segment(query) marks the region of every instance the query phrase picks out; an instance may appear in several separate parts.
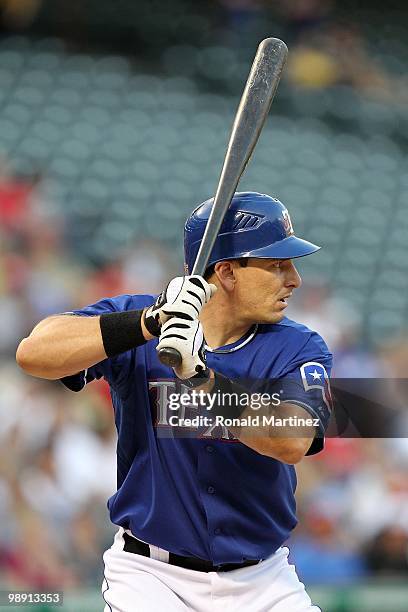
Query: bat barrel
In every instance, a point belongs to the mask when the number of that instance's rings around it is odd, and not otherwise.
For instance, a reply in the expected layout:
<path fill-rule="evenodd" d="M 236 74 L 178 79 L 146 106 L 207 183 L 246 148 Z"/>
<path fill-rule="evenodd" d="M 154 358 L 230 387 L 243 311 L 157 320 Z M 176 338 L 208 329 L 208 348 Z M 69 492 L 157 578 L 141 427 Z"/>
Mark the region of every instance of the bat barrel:
<path fill-rule="evenodd" d="M 194 266 L 192 274 L 204 275 L 209 258 L 226 212 L 230 204 L 240 179 L 249 161 L 258 140 L 275 94 L 288 53 L 287 45 L 279 39 L 273 38 L 267 38 L 260 43 L 236 113 L 212 209 Z"/>

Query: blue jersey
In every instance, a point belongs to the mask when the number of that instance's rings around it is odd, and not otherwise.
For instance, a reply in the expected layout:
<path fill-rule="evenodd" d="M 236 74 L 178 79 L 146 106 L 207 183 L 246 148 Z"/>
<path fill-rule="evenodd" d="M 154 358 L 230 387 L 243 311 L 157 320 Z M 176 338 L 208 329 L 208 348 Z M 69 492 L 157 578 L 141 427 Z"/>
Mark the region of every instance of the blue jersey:
<path fill-rule="evenodd" d="M 117 452 L 117 492 L 107 501 L 112 523 L 131 530 L 137 538 L 177 554 L 211 560 L 213 564 L 240 563 L 247 559 L 265 559 L 281 546 L 297 523 L 295 501 L 296 476 L 294 467 L 258 453 L 237 440 L 223 427 L 206 427 L 199 436 L 169 437 L 169 396 L 180 384 L 171 369 L 161 364 L 156 354 L 156 339 L 113 358 L 108 358 L 85 371 L 62 380 L 68 388 L 78 391 L 91 381 L 103 377 L 109 382 L 118 435 Z M 332 357 L 320 335 L 299 324 L 285 318 L 280 324 L 256 326 L 237 342 L 207 353 L 207 366 L 233 379 L 274 379 L 289 375 L 299 383 L 288 400 L 305 408 L 320 424 L 320 436 L 327 425 L 329 415 L 326 378 L 331 373 Z M 122 295 L 114 298 L 108 298 L 73 313 L 85 316 L 143 308 L 154 303 L 155 296 Z M 322 437 L 314 440 L 311 453 L 321 450 Z"/>

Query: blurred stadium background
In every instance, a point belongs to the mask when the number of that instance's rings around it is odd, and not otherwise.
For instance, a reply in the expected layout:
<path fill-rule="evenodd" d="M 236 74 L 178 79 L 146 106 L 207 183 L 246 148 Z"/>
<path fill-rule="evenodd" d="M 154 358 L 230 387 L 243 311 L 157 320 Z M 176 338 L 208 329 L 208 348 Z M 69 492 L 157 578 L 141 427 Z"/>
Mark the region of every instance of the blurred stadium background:
<path fill-rule="evenodd" d="M 93 383 L 83 394 L 72 395 L 57 384 L 28 378 L 19 372 L 13 359 L 17 343 L 41 318 L 123 292 L 156 292 L 182 268 L 182 224 L 192 207 L 213 194 L 235 109 L 258 42 L 269 34 L 286 40 L 291 58 L 261 140 L 240 187 L 275 194 L 289 206 L 296 231 L 325 248 L 299 265 L 305 281 L 290 315 L 320 330 L 334 352 L 336 376 L 407 376 L 408 252 L 408 7 L 402 2 L 311 0 L 167 0 L 1 0 L 0 9 L 0 588 L 65 590 L 64 611 L 89 612 L 100 609 L 101 553 L 111 542 L 113 530 L 108 521 L 105 501 L 115 488 L 115 435 L 108 392 L 104 384 Z M 326 452 L 299 465 L 298 499 L 300 523 L 290 543 L 297 570 L 325 612 L 408 612 L 408 440 L 328 440 Z"/>

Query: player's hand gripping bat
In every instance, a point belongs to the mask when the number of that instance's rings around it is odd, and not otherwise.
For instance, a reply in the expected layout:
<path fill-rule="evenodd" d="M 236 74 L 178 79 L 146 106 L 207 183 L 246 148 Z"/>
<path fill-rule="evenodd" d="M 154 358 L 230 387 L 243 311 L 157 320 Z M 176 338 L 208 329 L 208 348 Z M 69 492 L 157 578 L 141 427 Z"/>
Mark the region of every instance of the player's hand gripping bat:
<path fill-rule="evenodd" d="M 267 116 L 278 85 L 288 52 L 286 44 L 281 40 L 274 38 L 267 38 L 260 43 L 235 117 L 212 209 L 197 256 L 192 273 L 203 276 L 205 272 L 210 255 L 226 212 L 231 202 L 240 178 L 244 171 L 254 149 Z M 159 358 L 162 363 L 171 367 L 178 367 L 181 362 L 181 355 L 176 349 L 162 347 L 159 352 Z"/>

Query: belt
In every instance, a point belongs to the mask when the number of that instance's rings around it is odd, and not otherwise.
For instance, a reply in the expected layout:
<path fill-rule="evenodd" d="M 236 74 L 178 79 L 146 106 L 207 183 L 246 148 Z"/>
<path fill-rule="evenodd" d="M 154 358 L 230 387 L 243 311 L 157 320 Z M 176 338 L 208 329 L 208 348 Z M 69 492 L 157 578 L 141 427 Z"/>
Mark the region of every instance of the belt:
<path fill-rule="evenodd" d="M 210 561 L 201 559 L 196 557 L 188 557 L 169 552 L 169 564 L 187 569 L 205 572 L 221 572 L 230 571 L 260 563 L 260 560 L 247 560 L 241 563 L 232 563 L 217 565 L 213 565 Z M 151 556 L 149 545 L 131 536 L 125 532 L 123 536 L 125 542 L 123 551 L 149 557 Z"/>

